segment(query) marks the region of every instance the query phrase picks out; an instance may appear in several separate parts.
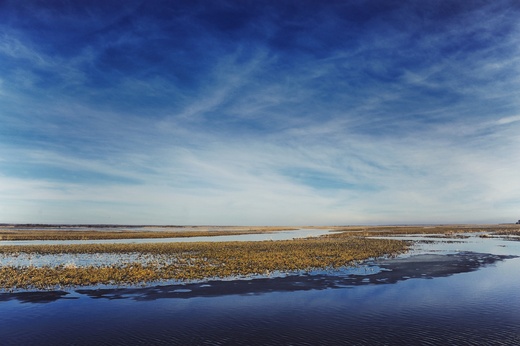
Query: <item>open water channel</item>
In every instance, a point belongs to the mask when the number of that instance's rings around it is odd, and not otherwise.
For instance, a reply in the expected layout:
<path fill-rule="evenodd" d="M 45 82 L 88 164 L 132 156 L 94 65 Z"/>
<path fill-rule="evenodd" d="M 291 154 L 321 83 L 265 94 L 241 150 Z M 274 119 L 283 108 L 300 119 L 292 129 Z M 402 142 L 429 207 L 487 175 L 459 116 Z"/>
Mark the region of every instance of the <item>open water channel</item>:
<path fill-rule="evenodd" d="M 285 276 L 198 282 L 189 284 L 167 284 L 142 287 L 97 287 L 45 292 L 0 292 L 0 345 L 125 345 L 134 344 L 159 345 L 452 345 L 520 345 L 520 241 L 516 238 L 481 238 L 476 234 L 463 239 L 413 236 L 409 238 L 417 242 L 411 252 L 397 258 L 368 261 L 356 268 L 329 272 L 325 271 Z"/>

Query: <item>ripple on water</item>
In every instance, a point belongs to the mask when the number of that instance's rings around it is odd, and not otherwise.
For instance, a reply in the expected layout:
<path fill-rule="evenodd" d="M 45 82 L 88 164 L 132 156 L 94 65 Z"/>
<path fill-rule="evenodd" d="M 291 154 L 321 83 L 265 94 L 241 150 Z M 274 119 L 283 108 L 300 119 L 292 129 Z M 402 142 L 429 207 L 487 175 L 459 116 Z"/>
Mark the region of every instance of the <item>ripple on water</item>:
<path fill-rule="evenodd" d="M 348 273 L 318 273 L 314 276 L 284 277 L 254 281 L 212 281 L 189 285 L 110 290 L 85 289 L 48 295 L 46 299 L 38 299 L 34 294 L 1 296 L 0 301 L 0 326 L 2 330 L 2 345 L 67 344 L 88 345 L 138 344 L 229 345 L 233 344 L 264 345 L 516 345 L 520 344 L 520 289 L 520 258 L 499 257 L 504 254 L 519 255 L 514 243 L 509 247 L 497 247 L 496 239 L 484 244 L 476 242 L 475 250 L 485 248 L 497 251 L 494 255 L 463 252 L 457 255 L 431 244 L 425 250 L 426 256 L 404 259 L 377 261 L 381 269 L 362 276 L 364 271 Z M 426 280 L 419 274 L 425 274 L 432 280 Z"/>

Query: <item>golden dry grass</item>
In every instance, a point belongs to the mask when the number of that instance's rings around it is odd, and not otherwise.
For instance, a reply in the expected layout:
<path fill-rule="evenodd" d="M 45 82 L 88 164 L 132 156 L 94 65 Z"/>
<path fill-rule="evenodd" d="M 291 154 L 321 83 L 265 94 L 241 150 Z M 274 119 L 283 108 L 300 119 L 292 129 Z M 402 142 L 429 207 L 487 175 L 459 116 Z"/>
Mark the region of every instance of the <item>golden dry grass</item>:
<path fill-rule="evenodd" d="M 98 230 L 78 231 L 56 230 L 26 230 L 20 229 L 16 230 L 6 229 L 0 229 L 0 240 L 4 241 L 37 240 L 85 240 L 108 239 L 141 239 L 164 238 L 198 237 L 205 236 L 214 236 L 235 235 L 254 234 L 269 233 L 277 231 L 289 230 L 292 228 L 278 227 L 271 227 L 269 228 L 233 229 L 213 230 L 215 231 L 205 230 L 173 231 L 131 231 L 127 230 L 117 231 L 104 231 Z"/>
<path fill-rule="evenodd" d="M 300 239 L 283 241 L 245 242 L 201 242 L 179 243 L 128 244 L 39 245 L 25 246 L 0 246 L 0 253 L 15 260 L 20 253 L 39 255 L 52 254 L 140 254 L 153 257 L 154 261 L 143 264 L 138 261 L 124 262 L 117 265 L 103 265 L 79 267 L 64 265 L 39 267 L 33 266 L 22 267 L 10 265 L 0 266 L 0 289 L 52 289 L 60 287 L 106 284 L 121 285 L 145 283 L 164 280 L 191 280 L 239 276 L 318 269 L 335 268 L 351 265 L 359 261 L 386 255 L 396 255 L 407 250 L 409 243 L 392 239 L 371 239 L 367 236 L 419 234 L 436 234 L 451 236 L 467 232 L 484 232 L 492 234 L 520 235 L 520 225 L 447 225 L 445 226 L 423 227 L 413 226 L 335 227 L 335 232 L 319 238 Z M 182 232 L 143 232 L 150 235 L 171 237 L 173 233 L 179 236 Z M 99 232 L 122 239 L 127 236 L 125 232 Z M 227 231 L 252 233 L 250 229 L 220 230 L 214 233 L 222 234 Z M 67 233 L 78 236 L 76 231 Z M 202 233 L 190 231 L 190 235 Z M 32 233 L 36 238 L 42 234 Z M 127 232 L 135 236 L 140 233 Z M 273 231 L 272 227 L 263 231 Z"/>
<path fill-rule="evenodd" d="M 454 234 L 463 233 L 467 233 L 486 232 L 498 234 L 515 234 L 520 232 L 520 225 L 510 224 L 500 224 L 498 225 L 450 225 L 428 226 L 369 226 L 363 227 L 359 226 L 347 227 L 343 228 L 339 227 L 335 229 L 338 233 L 331 234 L 332 237 L 342 237 L 352 235 L 375 236 L 396 235 L 419 234 L 427 235 L 432 234 L 437 234 L 449 236 Z"/>
<path fill-rule="evenodd" d="M 286 272 L 324 268 L 339 268 L 368 258 L 398 254 L 406 250 L 409 245 L 405 242 L 387 239 L 370 239 L 352 236 L 337 239 L 323 238 L 280 241 L 248 242 L 224 242 L 144 244 L 100 244 L 68 245 L 6 246 L 0 247 L 0 252 L 14 256 L 18 253 L 48 254 L 67 253 L 144 253 L 157 255 L 157 262 L 146 266 L 139 263 L 123 263 L 119 265 L 78 267 L 71 266 L 41 267 L 28 266 L 23 268 L 11 266 L 0 267 L 0 287 L 4 289 L 46 289 L 64 286 L 74 286 L 104 284 L 135 284 L 168 279 L 187 280 L 260 274 L 265 274 L 276 271 Z"/>

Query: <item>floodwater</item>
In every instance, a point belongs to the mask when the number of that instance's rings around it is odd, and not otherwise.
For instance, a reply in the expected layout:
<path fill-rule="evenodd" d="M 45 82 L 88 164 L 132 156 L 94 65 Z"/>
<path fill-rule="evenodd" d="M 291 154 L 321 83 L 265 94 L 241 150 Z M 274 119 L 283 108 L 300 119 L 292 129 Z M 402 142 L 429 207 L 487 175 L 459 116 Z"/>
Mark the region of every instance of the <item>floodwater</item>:
<path fill-rule="evenodd" d="M 85 288 L 66 291 L 0 293 L 0 332 L 2 345 L 126 345 L 130 344 L 175 345 L 435 345 L 520 345 L 520 241 L 473 236 L 466 239 L 442 239 L 413 237 L 418 243 L 411 253 L 394 259 L 373 260 L 351 270 L 325 271 L 271 278 L 239 279 L 141 287 L 103 288 Z"/>
<path fill-rule="evenodd" d="M 164 243 L 187 242 L 214 242 L 237 241 L 263 241 L 288 240 L 300 238 L 316 237 L 327 234 L 331 230 L 323 229 L 298 229 L 294 230 L 278 231 L 271 233 L 248 234 L 232 235 L 222 235 L 194 237 L 126 239 L 77 240 L 35 240 L 13 241 L 0 241 L 0 246 L 5 245 L 19 246 L 24 245 L 62 245 L 85 244 L 121 244 L 144 243 Z M 160 263 L 167 264 L 171 264 L 175 262 L 176 258 L 165 255 L 157 255 L 134 253 L 73 254 L 36 254 L 20 253 L 15 257 L 8 254 L 0 254 L 0 266 L 15 266 L 19 267 L 32 266 L 56 266 L 60 265 L 79 266 L 89 266 L 114 265 L 120 263 L 126 263 L 139 262 L 145 265 L 153 263 L 157 264 L 160 256 Z"/>
<path fill-rule="evenodd" d="M 289 240 L 299 238 L 316 237 L 327 234 L 331 230 L 323 229 L 296 229 L 298 230 L 275 231 L 268 233 L 229 235 L 219 235 L 216 231 L 214 236 L 185 237 L 165 238 L 149 238 L 127 239 L 109 239 L 87 240 L 34 240 L 12 241 L 0 241 L 0 246 L 7 245 L 61 245 L 84 244 L 109 244 L 154 243 L 189 242 L 217 242 L 240 241 L 251 241 L 284 240 Z"/>

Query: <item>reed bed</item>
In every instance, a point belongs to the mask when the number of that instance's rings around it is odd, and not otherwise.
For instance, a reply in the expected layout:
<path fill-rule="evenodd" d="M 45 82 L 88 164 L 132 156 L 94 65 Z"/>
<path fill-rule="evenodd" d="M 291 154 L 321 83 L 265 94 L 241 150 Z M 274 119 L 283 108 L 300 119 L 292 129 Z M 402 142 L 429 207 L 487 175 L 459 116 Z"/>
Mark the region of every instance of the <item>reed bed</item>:
<path fill-rule="evenodd" d="M 335 232 L 322 237 L 281 241 L 245 242 L 216 242 L 104 244 L 54 245 L 0 246 L 1 263 L 0 268 L 0 289 L 8 290 L 21 289 L 52 289 L 63 287 L 102 285 L 134 285 L 160 281 L 175 280 L 183 281 L 256 275 L 268 275 L 274 272 L 293 272 L 345 267 L 370 258 L 396 255 L 407 250 L 411 243 L 388 238 L 374 239 L 366 237 L 417 234 L 455 237 L 467 232 L 480 232 L 499 235 L 520 235 L 520 225 L 447 225 L 430 227 L 409 226 L 335 227 Z M 32 238 L 24 239 L 42 239 L 43 233 L 48 237 L 57 236 L 62 238 L 45 238 L 50 239 L 78 239 L 70 237 L 94 237 L 80 239 L 106 239 L 153 238 L 187 236 L 242 234 L 256 232 L 270 232 L 276 229 L 270 229 L 172 232 L 165 231 L 157 232 L 47 231 L 27 231 Z M 40 265 L 31 263 L 32 258 L 36 259 L 42 256 L 58 256 L 62 255 L 86 257 L 98 260 L 81 265 L 72 262 Z"/>
<path fill-rule="evenodd" d="M 242 230 L 221 230 L 209 231 L 205 230 L 201 231 L 197 230 L 183 231 L 102 231 L 97 230 L 79 231 L 55 230 L 0 230 L 0 240 L 5 241 L 42 240 L 89 240 L 112 239 L 125 239 L 182 238 L 208 236 L 218 236 L 271 233 L 276 231 L 291 230 L 295 228 L 276 228 L 262 228 Z"/>
<path fill-rule="evenodd" d="M 112 285 L 132 285 L 164 280 L 179 280 L 184 281 L 241 276 L 264 275 L 274 272 L 291 272 L 344 267 L 369 258 L 397 255 L 407 250 L 410 243 L 389 239 L 368 239 L 363 237 L 346 236 L 336 238 L 328 237 L 279 241 L 249 242 L 224 242 L 133 244 L 42 245 L 26 246 L 0 246 L 0 254 L 14 258 L 22 253 L 35 255 L 56 254 L 92 254 L 115 253 L 120 254 L 139 253 L 145 256 L 155 256 L 153 261 L 148 260 L 145 264 L 137 262 L 102 265 L 77 266 L 73 264 L 62 264 L 54 266 L 24 266 L 8 265 L 0 267 L 0 288 L 7 290 L 20 289 L 54 289 L 58 287 L 66 287 L 107 284 Z"/>
<path fill-rule="evenodd" d="M 472 233 L 485 232 L 497 234 L 520 234 L 520 225 L 508 224 L 503 224 L 501 225 L 460 225 L 426 226 L 379 226 L 357 227 L 340 228 L 336 229 L 337 233 L 333 233 L 326 236 L 333 237 L 364 236 L 393 236 L 414 234 L 429 235 L 437 234 L 438 235 L 451 236 L 455 234 L 466 233 Z"/>
<path fill-rule="evenodd" d="M 519 228 L 515 229 L 508 229 L 500 230 L 493 233 L 499 235 L 512 236 L 520 236 L 520 225 Z"/>

